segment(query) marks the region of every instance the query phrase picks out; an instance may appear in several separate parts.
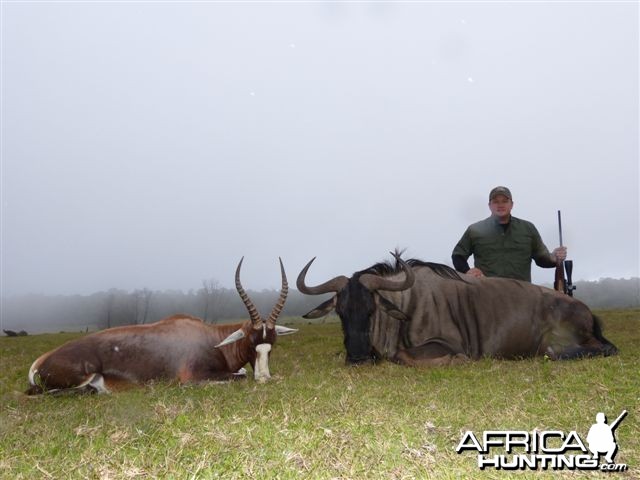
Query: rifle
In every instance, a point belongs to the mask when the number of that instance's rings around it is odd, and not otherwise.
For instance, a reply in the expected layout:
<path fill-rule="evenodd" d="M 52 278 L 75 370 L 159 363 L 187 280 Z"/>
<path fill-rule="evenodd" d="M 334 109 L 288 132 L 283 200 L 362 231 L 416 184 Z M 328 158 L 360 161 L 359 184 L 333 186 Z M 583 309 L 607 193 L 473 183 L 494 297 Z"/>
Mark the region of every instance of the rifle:
<path fill-rule="evenodd" d="M 572 260 L 567 260 L 563 261 L 557 261 L 555 272 L 554 288 L 556 291 L 560 291 L 572 297 L 576 286 L 572 284 L 572 276 L 573 264 Z M 558 209 L 558 218 L 559 234 L 560 246 L 563 246 L 561 216 L 561 211 Z M 566 279 L 565 276 L 565 269 L 566 271 Z"/>

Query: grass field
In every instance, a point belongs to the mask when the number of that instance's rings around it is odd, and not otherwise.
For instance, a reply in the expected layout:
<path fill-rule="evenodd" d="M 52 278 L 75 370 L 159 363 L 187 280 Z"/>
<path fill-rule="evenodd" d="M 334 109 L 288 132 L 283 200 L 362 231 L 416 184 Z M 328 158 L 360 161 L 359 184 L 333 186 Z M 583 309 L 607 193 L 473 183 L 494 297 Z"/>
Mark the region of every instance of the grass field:
<path fill-rule="evenodd" d="M 110 395 L 24 397 L 19 393 L 27 387 L 26 375 L 31 362 L 40 354 L 80 334 L 56 334 L 0 339 L 0 479 L 60 478 L 121 479 L 132 478 L 323 478 L 453 479 L 466 478 L 640 478 L 640 310 L 598 311 L 604 323 L 606 336 L 622 350 L 616 357 L 554 363 L 540 358 L 517 361 L 484 360 L 457 366 L 418 370 L 389 363 L 363 367 L 345 367 L 340 324 L 300 325 L 300 333 L 281 338 L 271 355 L 272 382 L 260 386 L 251 379 L 231 383 L 186 386 L 158 383 Z M 484 430 L 576 430 L 583 440 L 598 411 L 605 412 L 611 422 L 624 408 L 630 412 L 616 431 L 619 449 L 615 462 L 629 464 L 625 473 L 551 471 L 479 471 L 474 452 L 454 452 L 466 429 L 480 436 Z"/>

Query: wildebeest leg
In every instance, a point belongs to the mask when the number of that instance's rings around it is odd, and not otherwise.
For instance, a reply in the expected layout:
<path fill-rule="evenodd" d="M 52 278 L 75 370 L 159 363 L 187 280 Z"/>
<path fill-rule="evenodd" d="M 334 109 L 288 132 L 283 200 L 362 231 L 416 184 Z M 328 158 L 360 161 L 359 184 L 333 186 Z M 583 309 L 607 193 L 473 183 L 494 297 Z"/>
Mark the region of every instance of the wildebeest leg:
<path fill-rule="evenodd" d="M 549 357 L 554 360 L 566 360 L 584 358 L 589 358 L 597 356 L 608 356 L 617 353 L 617 349 L 611 353 L 609 346 L 605 345 L 606 346 L 576 346 L 567 348 L 557 351 L 551 347 L 548 348 L 546 352 Z"/>
<path fill-rule="evenodd" d="M 419 367 L 424 366 L 435 366 L 450 365 L 462 363 L 468 360 L 467 356 L 460 352 L 456 352 L 447 342 L 442 339 L 431 339 L 424 344 L 398 351 L 394 359 L 402 364 Z"/>
<path fill-rule="evenodd" d="M 404 365 L 419 367 L 421 367 L 455 365 L 468 361 L 468 357 L 463 354 L 459 354 L 453 355 L 449 354 L 433 358 L 415 357 L 406 351 L 399 351 L 394 359 Z"/>

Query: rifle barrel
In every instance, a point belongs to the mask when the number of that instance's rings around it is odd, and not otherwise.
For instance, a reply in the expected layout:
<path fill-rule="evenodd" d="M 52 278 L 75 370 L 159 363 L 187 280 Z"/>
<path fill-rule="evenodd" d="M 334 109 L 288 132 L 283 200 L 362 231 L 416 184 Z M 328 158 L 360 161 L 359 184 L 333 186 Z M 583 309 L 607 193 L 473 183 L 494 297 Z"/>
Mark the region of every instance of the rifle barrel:
<path fill-rule="evenodd" d="M 558 210 L 558 218 L 559 236 L 560 246 L 563 246 L 562 229 L 561 216 L 561 212 L 562 211 Z"/>

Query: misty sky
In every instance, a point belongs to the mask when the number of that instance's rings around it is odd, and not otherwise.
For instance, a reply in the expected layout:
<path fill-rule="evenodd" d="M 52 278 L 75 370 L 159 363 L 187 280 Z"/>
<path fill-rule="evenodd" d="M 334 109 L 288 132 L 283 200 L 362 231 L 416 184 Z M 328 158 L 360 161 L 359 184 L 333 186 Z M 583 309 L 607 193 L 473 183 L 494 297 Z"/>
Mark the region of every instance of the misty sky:
<path fill-rule="evenodd" d="M 574 280 L 639 277 L 639 187 L 638 2 L 305 3 L 41 2 L 2 2 L 1 67 L 2 294 L 87 294 L 111 288 L 198 289 L 206 278 L 231 288 L 236 264 L 244 254 L 243 283 L 247 289 L 280 288 L 277 256 L 282 256 L 291 285 L 308 259 L 318 257 L 307 278 L 310 285 L 390 258 L 389 249 L 406 248 L 406 256 L 451 265 L 450 252 L 468 225 L 488 216 L 488 190 L 499 184 L 512 188 L 515 216 L 534 221 L 549 249 L 558 245 L 557 210 L 562 209 L 565 243 L 574 262 Z M 553 282 L 553 271 L 532 266 L 534 283 Z"/>

